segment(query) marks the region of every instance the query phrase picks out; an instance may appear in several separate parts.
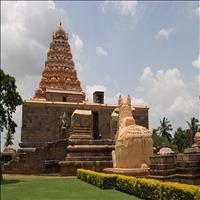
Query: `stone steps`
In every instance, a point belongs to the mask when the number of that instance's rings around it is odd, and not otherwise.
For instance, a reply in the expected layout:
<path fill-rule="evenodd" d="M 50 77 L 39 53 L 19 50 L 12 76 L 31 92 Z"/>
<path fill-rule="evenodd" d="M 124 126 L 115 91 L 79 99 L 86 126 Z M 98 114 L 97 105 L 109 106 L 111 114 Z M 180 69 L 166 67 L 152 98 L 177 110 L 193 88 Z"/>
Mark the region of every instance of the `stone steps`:
<path fill-rule="evenodd" d="M 72 134 L 74 135 L 70 136 L 70 139 L 75 139 L 88 140 L 92 138 L 92 136 L 90 135 L 86 135 Z"/>
<path fill-rule="evenodd" d="M 69 140 L 68 144 L 71 145 L 114 145 L 114 140 L 108 139 L 95 140 L 91 139 L 86 141 L 82 141 L 82 139 L 78 139 L 74 140 L 73 139 L 69 139 Z"/>
<path fill-rule="evenodd" d="M 80 156 L 66 157 L 65 160 L 68 161 L 108 161 L 112 160 L 112 156 L 102 155 L 104 156 L 86 156 L 82 157 L 84 156 Z"/>
<path fill-rule="evenodd" d="M 73 157 L 85 157 L 100 156 L 111 156 L 111 152 L 69 152 L 68 155 L 68 157 L 72 158 Z"/>
<path fill-rule="evenodd" d="M 111 152 L 114 148 L 114 146 L 110 145 L 69 145 L 67 148 L 68 151 L 71 152 L 105 152 L 109 151 Z"/>

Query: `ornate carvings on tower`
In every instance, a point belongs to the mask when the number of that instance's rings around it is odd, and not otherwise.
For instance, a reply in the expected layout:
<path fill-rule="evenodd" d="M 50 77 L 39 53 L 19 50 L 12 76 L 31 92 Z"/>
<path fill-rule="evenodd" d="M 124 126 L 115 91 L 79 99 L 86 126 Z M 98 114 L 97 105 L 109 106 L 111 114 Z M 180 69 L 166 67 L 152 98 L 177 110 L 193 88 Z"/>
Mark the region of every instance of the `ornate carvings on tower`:
<path fill-rule="evenodd" d="M 78 79 L 77 74 L 75 67 L 75 65 L 72 59 L 73 59 L 71 52 L 70 46 L 68 42 L 68 35 L 60 24 L 56 31 L 52 36 L 53 40 L 50 45 L 50 48 L 47 54 L 47 59 L 45 63 L 45 66 L 39 86 L 35 93 L 34 99 L 46 99 L 46 94 L 47 90 L 57 90 L 63 92 L 69 91 L 72 92 L 79 92 L 83 97 L 84 100 L 85 98 L 85 94 L 82 90 L 80 82 Z"/>

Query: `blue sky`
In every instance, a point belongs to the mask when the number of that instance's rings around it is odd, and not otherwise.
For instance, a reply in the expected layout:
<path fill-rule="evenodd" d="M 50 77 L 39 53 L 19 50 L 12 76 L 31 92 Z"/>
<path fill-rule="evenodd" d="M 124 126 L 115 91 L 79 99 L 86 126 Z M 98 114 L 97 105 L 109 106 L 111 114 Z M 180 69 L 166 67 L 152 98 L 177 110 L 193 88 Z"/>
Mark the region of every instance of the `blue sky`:
<path fill-rule="evenodd" d="M 90 101 L 92 92 L 97 89 L 104 89 L 107 103 L 116 103 L 119 94 L 132 95 L 132 105 L 147 105 L 150 109 L 149 115 L 151 128 L 157 127 L 161 118 L 167 116 L 175 128 L 180 126 L 187 127 L 185 121 L 194 116 L 199 118 L 200 73 L 199 48 L 200 44 L 199 37 L 199 21 L 200 13 L 199 2 L 186 1 L 168 2 L 150 2 L 135 1 L 111 2 L 104 1 L 90 2 L 55 1 L 41 2 L 17 2 L 1 2 L 2 11 L 1 16 L 1 46 L 2 68 L 8 73 L 16 77 L 17 85 L 20 93 L 24 99 L 30 99 L 38 86 L 52 35 L 61 20 L 65 30 L 70 34 L 70 42 L 79 77 L 83 88 L 86 92 L 88 98 Z M 16 146 L 20 138 L 21 116 L 21 108 L 19 108 L 15 116 L 18 126 L 15 143 Z"/>

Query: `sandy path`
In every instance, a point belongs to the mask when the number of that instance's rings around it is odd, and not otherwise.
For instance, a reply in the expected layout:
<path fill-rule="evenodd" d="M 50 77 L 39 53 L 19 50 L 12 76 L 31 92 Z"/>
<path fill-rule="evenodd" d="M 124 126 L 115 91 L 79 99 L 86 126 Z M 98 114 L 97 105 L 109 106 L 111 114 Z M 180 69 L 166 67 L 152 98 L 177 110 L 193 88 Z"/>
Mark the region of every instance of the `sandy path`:
<path fill-rule="evenodd" d="M 76 176 L 60 176 L 59 174 L 47 175 L 46 174 L 42 175 L 28 175 L 12 174 L 3 174 L 3 178 L 8 179 L 35 179 L 33 178 L 38 179 L 38 178 L 42 179 L 40 178 L 44 179 L 42 178 L 47 179 L 63 179 L 72 178 L 76 178 Z"/>

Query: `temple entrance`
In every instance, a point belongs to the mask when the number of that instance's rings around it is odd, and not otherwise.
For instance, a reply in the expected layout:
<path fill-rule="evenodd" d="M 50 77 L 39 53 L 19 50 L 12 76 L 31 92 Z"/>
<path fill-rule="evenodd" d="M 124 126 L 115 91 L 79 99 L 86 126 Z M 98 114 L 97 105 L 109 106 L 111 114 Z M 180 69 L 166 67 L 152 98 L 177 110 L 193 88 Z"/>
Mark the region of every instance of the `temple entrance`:
<path fill-rule="evenodd" d="M 99 115 L 97 111 L 93 111 L 92 113 L 93 117 L 93 138 L 95 139 L 99 139 Z"/>

